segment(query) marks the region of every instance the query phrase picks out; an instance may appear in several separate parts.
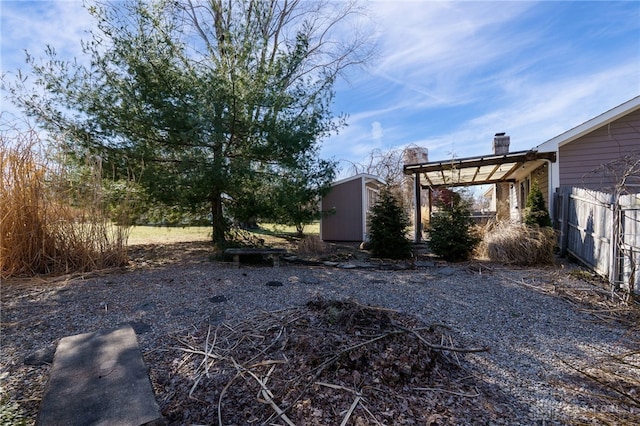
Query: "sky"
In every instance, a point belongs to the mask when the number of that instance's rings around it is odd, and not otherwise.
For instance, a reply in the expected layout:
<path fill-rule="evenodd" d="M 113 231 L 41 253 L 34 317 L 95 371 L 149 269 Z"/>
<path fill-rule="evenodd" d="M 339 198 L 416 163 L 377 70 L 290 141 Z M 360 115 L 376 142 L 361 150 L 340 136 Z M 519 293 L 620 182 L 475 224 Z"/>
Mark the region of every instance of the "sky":
<path fill-rule="evenodd" d="M 491 154 L 494 133 L 504 132 L 511 137 L 511 151 L 528 150 L 640 94 L 640 1 L 609 2 L 507 1 L 491 2 L 401 1 L 371 1 L 363 3 L 368 10 L 366 22 L 377 41 L 377 57 L 364 68 L 350 70 L 347 79 L 336 81 L 334 107 L 335 114 L 346 114 L 348 126 L 322 142 L 321 157 L 338 160 L 343 178 L 353 172 L 352 163 L 362 163 L 373 149 L 387 150 L 418 146 L 428 150 L 429 162 Z M 80 54 L 80 40 L 88 38 L 87 32 L 93 24 L 80 1 L 34 2 L 1 0 L 0 4 L 1 68 L 3 74 L 26 70 L 24 49 L 36 57 L 43 56 L 46 44 L 54 46 L 61 57 L 72 58 Z M 18 114 L 2 96 L 2 113 Z"/>

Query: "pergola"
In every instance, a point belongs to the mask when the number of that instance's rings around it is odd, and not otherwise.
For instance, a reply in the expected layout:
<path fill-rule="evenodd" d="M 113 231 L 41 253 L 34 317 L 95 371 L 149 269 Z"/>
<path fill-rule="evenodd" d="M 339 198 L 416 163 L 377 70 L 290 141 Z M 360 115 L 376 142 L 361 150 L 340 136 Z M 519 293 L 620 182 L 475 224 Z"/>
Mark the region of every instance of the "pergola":
<path fill-rule="evenodd" d="M 493 154 L 481 157 L 472 157 L 445 161 L 414 164 L 405 164 L 403 170 L 406 175 L 414 175 L 416 209 L 415 210 L 415 241 L 419 242 L 421 238 L 420 226 L 421 222 L 421 189 L 429 189 L 429 209 L 431 213 L 431 190 L 450 187 L 508 183 L 513 183 L 526 176 L 546 161 L 556 162 L 556 152 L 541 152 L 530 150 L 497 155 Z"/>

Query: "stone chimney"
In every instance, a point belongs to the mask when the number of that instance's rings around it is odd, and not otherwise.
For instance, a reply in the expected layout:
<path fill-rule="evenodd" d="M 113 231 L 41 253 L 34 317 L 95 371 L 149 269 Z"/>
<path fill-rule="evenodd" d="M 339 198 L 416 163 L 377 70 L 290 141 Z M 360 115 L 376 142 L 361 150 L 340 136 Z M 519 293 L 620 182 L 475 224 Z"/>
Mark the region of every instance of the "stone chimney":
<path fill-rule="evenodd" d="M 496 217 L 497 221 L 504 221 L 509 220 L 510 216 L 509 197 L 509 183 L 497 183 L 495 187 Z M 493 142 L 493 152 L 497 155 L 504 155 L 509 153 L 510 137 L 504 133 L 496 133 Z"/>
<path fill-rule="evenodd" d="M 496 133 L 494 137 L 493 144 L 493 150 L 494 154 L 499 155 L 509 154 L 510 137 L 504 133 Z"/>

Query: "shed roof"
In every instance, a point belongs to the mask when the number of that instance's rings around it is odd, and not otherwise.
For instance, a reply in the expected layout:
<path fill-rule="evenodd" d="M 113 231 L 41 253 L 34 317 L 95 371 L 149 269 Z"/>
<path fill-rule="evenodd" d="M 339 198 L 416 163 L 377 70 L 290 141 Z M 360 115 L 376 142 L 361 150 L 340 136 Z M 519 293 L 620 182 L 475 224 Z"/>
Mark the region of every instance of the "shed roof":
<path fill-rule="evenodd" d="M 358 179 L 364 179 L 364 183 L 374 182 L 383 185 L 387 184 L 381 177 L 374 175 L 365 173 L 361 173 L 346 178 L 335 181 L 330 186 L 334 186 Z"/>
<path fill-rule="evenodd" d="M 422 188 L 439 188 L 455 186 L 465 186 L 489 184 L 515 181 L 519 174 L 530 172 L 545 161 L 556 162 L 556 152 L 541 152 L 530 150 L 498 155 L 493 154 L 480 157 L 473 157 L 443 161 L 404 165 L 404 174 L 419 174 L 426 180 L 422 184 Z"/>

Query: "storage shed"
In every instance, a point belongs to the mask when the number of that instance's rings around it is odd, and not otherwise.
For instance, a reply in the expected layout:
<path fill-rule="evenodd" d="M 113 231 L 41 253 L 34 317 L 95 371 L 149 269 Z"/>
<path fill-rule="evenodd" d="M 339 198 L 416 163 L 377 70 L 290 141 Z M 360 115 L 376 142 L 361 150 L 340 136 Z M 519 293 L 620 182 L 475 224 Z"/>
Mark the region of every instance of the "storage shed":
<path fill-rule="evenodd" d="M 380 191 L 385 184 L 384 180 L 376 176 L 368 174 L 360 174 L 334 182 L 329 193 L 321 199 L 321 210 L 325 212 L 332 212 L 321 219 L 320 228 L 321 239 L 325 241 L 344 241 L 359 242 L 366 241 L 368 236 L 367 222 L 371 209 L 376 202 Z"/>

